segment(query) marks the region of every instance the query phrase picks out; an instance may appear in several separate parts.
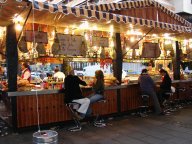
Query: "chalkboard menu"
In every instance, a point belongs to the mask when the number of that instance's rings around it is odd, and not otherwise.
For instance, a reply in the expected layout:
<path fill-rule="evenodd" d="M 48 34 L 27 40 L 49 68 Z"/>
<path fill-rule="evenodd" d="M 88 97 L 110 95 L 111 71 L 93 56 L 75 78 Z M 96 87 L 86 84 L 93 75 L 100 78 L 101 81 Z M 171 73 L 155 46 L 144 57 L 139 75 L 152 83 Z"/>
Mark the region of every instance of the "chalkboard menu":
<path fill-rule="evenodd" d="M 81 55 L 80 52 L 80 50 L 82 46 L 83 38 L 82 36 L 78 36 L 66 34 L 63 34 L 57 33 L 58 39 L 59 41 L 60 49 L 58 53 L 58 54 L 69 55 Z"/>
<path fill-rule="evenodd" d="M 37 43 L 42 43 L 47 44 L 48 43 L 48 39 L 47 32 L 36 31 L 32 31 L 29 30 L 25 31 L 25 41 L 27 42 L 31 42 L 35 41 Z"/>
<path fill-rule="evenodd" d="M 142 55 L 141 53 L 141 58 L 158 58 L 160 55 L 160 51 L 159 44 L 157 43 L 144 42 L 143 44 Z"/>
<path fill-rule="evenodd" d="M 104 47 L 109 47 L 109 39 L 106 37 L 92 37 L 92 46 L 98 46 L 101 47 L 99 46 Z"/>

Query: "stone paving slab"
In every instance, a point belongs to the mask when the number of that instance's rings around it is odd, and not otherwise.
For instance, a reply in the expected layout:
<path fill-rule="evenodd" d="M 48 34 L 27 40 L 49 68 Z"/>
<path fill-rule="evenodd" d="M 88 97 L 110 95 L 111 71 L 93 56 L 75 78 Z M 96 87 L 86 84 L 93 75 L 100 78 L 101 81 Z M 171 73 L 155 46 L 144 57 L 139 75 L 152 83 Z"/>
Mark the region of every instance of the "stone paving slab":
<path fill-rule="evenodd" d="M 63 125 L 63 129 L 55 129 L 59 134 L 58 144 L 192 144 L 192 106 L 189 107 L 185 108 L 175 112 L 168 116 L 158 116 L 151 114 L 148 117 L 144 118 L 139 117 L 130 115 L 126 115 L 121 117 L 117 117 L 107 121 L 107 127 L 99 128 L 95 127 L 90 123 L 82 122 L 82 131 L 78 132 L 71 132 L 67 131 L 68 125 Z M 9 135 L 0 138 L 0 144 L 32 144 L 32 136 L 35 131 L 27 131 L 19 134 L 13 133 L 9 133 Z"/>

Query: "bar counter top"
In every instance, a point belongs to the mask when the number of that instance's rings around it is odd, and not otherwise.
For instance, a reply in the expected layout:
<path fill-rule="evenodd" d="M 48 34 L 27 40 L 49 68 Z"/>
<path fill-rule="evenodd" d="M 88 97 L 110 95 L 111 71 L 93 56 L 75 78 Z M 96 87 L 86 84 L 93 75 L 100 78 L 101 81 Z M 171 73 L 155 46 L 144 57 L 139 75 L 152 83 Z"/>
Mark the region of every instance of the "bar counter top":
<path fill-rule="evenodd" d="M 50 94 L 55 94 L 60 93 L 60 90 L 54 90 L 44 89 L 42 90 L 38 90 L 24 91 L 8 92 L 7 91 L 7 95 L 10 97 L 15 96 L 20 96 L 35 95 Z M 131 82 L 127 84 L 124 84 L 115 86 L 111 86 L 105 87 L 105 90 L 109 90 L 116 89 L 126 88 L 127 86 L 139 84 L 135 81 L 133 82 Z M 176 80 L 172 81 L 172 83 L 187 82 L 192 81 L 192 80 Z M 91 89 L 91 87 L 82 87 L 82 89 Z M 158 83 L 161 81 L 157 82 Z"/>

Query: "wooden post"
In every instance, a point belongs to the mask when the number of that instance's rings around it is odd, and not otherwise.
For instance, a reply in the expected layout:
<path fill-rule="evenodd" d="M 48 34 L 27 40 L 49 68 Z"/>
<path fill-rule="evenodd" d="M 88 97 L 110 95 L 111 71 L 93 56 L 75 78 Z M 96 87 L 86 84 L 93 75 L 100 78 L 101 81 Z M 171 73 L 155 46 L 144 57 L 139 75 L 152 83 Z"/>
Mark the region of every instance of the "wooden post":
<path fill-rule="evenodd" d="M 122 53 L 121 42 L 120 33 L 116 33 L 115 35 L 116 39 L 115 56 L 116 57 L 113 61 L 113 69 L 114 75 L 120 83 L 118 84 L 121 84 L 122 74 L 122 69 L 123 57 Z"/>
<path fill-rule="evenodd" d="M 17 76 L 18 62 L 18 58 L 17 41 L 15 27 L 15 26 L 16 25 L 12 24 L 7 27 L 6 41 L 6 45 L 7 67 L 8 86 L 8 88 L 10 92 L 13 91 L 17 91 Z"/>
<path fill-rule="evenodd" d="M 18 58 L 17 41 L 15 27 L 15 26 L 16 25 L 12 24 L 7 27 L 6 40 L 6 54 L 7 68 L 8 86 L 8 91 L 10 92 L 17 91 L 17 76 L 18 62 Z M 12 126 L 14 131 L 16 131 L 17 127 L 17 101 L 16 97 L 11 97 L 12 116 Z"/>
<path fill-rule="evenodd" d="M 173 63 L 173 68 L 174 76 L 174 80 L 180 80 L 180 56 L 179 43 L 180 42 L 176 41 L 175 56 L 174 54 Z"/>

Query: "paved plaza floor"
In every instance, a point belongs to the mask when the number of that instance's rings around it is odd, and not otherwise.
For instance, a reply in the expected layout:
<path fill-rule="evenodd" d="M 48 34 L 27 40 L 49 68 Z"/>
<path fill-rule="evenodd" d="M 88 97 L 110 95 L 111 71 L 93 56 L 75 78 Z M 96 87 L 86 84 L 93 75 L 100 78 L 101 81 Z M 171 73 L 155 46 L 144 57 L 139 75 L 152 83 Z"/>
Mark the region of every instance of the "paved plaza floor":
<path fill-rule="evenodd" d="M 125 115 L 120 117 L 110 118 L 110 120 L 107 120 L 107 126 L 103 128 L 94 127 L 92 124 L 84 122 L 82 124 L 82 131 L 76 132 L 71 132 L 67 131 L 67 128 L 70 127 L 70 124 L 65 124 L 62 129 L 55 129 L 59 133 L 58 140 L 58 144 L 192 144 L 192 106 L 185 108 L 179 110 L 179 111 L 175 112 L 168 116 L 163 115 L 161 116 L 157 116 L 151 113 L 148 117 L 142 118 L 137 116 L 129 115 Z M 26 131 L 21 133 L 10 133 L 6 136 L 0 138 L 0 144 L 32 144 L 33 138 L 32 136 L 35 131 Z"/>

